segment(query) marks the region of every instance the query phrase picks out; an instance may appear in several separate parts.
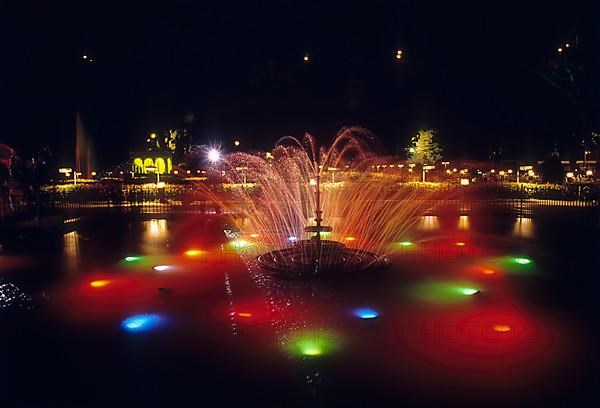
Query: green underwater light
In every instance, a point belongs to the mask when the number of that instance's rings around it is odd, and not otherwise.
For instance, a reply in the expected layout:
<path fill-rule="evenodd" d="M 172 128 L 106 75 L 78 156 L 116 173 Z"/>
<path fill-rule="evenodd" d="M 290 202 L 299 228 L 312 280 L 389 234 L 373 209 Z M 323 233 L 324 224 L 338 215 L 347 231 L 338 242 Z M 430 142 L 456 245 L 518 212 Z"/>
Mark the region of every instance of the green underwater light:
<path fill-rule="evenodd" d="M 427 282 L 420 283 L 410 288 L 410 294 L 414 297 L 418 299 L 429 303 L 446 304 L 461 302 L 466 301 L 466 298 L 481 293 L 480 289 L 455 282 L 441 281 L 429 281 Z"/>

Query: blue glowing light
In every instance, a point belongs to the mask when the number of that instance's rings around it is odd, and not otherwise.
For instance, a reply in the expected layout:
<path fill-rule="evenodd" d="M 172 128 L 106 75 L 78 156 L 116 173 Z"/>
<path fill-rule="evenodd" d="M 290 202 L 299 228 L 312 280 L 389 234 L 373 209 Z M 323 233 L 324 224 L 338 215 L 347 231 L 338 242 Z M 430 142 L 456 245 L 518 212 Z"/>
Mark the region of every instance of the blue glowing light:
<path fill-rule="evenodd" d="M 137 315 L 129 317 L 121 323 L 121 327 L 127 331 L 136 333 L 139 332 L 143 332 L 152 330 L 158 327 L 164 319 L 160 315 L 154 314 L 144 314 L 142 315 Z"/>
<path fill-rule="evenodd" d="M 377 311 L 371 308 L 359 308 L 354 310 L 354 315 L 359 318 L 362 319 L 372 319 L 377 318 L 379 314 L 378 313 Z"/>
<path fill-rule="evenodd" d="M 291 236 L 287 239 L 291 242 L 295 242 L 299 239 L 295 236 Z"/>

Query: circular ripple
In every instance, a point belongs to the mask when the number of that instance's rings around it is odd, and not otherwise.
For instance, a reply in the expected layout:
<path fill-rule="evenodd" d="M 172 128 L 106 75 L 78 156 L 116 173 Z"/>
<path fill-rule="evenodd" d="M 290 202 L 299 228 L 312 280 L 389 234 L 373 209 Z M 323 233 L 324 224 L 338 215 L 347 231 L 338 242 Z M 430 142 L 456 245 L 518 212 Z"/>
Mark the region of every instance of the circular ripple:
<path fill-rule="evenodd" d="M 321 248 L 319 252 L 316 242 L 312 240 L 302 240 L 292 246 L 262 254 L 257 258 L 258 264 L 279 276 L 288 277 L 315 276 L 324 276 L 336 274 L 360 271 L 370 268 L 381 266 L 385 263 L 383 258 L 373 253 L 358 249 L 348 248 L 340 242 L 328 240 L 321 240 Z"/>

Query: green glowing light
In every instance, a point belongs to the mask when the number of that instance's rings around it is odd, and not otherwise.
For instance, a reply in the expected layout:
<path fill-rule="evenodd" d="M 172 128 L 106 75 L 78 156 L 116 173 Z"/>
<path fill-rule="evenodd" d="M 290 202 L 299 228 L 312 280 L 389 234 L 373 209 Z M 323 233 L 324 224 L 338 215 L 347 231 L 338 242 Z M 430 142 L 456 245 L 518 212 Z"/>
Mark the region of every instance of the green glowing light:
<path fill-rule="evenodd" d="M 527 265 L 533 262 L 532 261 L 532 260 L 528 258 L 522 257 L 516 257 L 512 259 L 515 263 L 523 265 Z"/>
<path fill-rule="evenodd" d="M 139 261 L 141 258 L 137 256 L 127 256 L 126 258 L 125 256 L 125 261 L 128 262 L 132 262 Z"/>
<path fill-rule="evenodd" d="M 402 246 L 406 246 L 404 247 L 411 246 L 414 244 L 412 242 L 408 241 L 403 241 L 399 243 Z"/>
<path fill-rule="evenodd" d="M 463 288 L 462 291 L 463 294 L 466 295 L 472 295 L 480 293 L 480 291 L 476 289 L 472 288 Z"/>

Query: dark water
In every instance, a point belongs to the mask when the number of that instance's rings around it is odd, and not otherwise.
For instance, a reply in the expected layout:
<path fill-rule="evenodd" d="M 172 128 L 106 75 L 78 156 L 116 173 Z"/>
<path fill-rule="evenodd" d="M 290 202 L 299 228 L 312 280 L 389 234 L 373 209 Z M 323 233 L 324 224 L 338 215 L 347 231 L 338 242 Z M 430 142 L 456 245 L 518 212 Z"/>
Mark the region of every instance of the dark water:
<path fill-rule="evenodd" d="M 408 405 L 544 405 L 581 403 L 595 397 L 598 381 L 597 274 L 599 267 L 598 214 L 574 210 L 524 220 L 490 215 L 427 217 L 405 236 L 413 245 L 396 244 L 389 270 L 306 282 L 278 281 L 241 261 L 237 253 L 246 251 L 251 260 L 251 246 L 236 252 L 221 234 L 223 220 L 209 216 L 146 220 L 117 217 L 83 218 L 65 233 L 25 235 L 5 241 L 1 256 L 0 279 L 23 291 L 30 301 L 13 302 L 0 309 L 0 401 L 9 406 L 150 406 L 166 404 L 323 405 L 390 403 Z M 126 318 L 141 315 L 150 322 L 147 332 L 122 326 Z M 520 264 L 514 258 L 528 258 L 532 263 Z M 160 272 L 152 268 L 158 265 L 169 266 Z M 123 260 L 128 256 L 140 257 L 128 262 Z M 190 248 L 200 252 L 185 255 Z"/>

